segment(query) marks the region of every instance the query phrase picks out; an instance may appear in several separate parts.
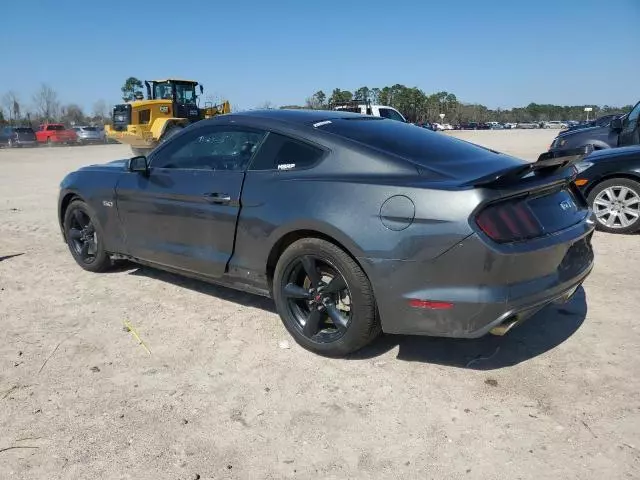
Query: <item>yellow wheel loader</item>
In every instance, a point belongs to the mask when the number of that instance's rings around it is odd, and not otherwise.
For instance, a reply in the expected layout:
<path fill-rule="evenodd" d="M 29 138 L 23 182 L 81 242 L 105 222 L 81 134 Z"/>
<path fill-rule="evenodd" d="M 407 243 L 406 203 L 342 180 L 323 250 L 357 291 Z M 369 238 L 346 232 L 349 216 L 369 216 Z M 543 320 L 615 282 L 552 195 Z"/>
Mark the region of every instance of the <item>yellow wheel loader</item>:
<path fill-rule="evenodd" d="M 219 105 L 208 103 L 203 108 L 199 108 L 196 87 L 203 93 L 203 86 L 192 80 L 166 79 L 164 80 L 144 81 L 148 98 L 139 93 L 133 101 L 113 106 L 112 124 L 105 127 L 106 136 L 121 143 L 130 145 L 134 155 L 146 155 L 160 143 L 165 141 L 186 126 L 197 121 L 217 115 L 231 112 L 230 103 L 226 101 Z"/>

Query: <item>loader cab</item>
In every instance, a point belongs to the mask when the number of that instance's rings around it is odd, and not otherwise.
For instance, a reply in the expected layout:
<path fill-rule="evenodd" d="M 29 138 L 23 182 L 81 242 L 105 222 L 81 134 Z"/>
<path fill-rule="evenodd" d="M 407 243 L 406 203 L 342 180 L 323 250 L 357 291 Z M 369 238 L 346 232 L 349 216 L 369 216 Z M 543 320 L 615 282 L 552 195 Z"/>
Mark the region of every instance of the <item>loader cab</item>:
<path fill-rule="evenodd" d="M 167 79 L 163 80 L 144 81 L 147 89 L 147 96 L 149 100 L 166 100 L 171 107 L 172 116 L 178 118 L 185 118 L 192 122 L 199 120 L 201 116 L 198 106 L 198 96 L 195 88 L 199 86 L 200 95 L 203 93 L 203 87 L 198 82 L 186 80 Z"/>

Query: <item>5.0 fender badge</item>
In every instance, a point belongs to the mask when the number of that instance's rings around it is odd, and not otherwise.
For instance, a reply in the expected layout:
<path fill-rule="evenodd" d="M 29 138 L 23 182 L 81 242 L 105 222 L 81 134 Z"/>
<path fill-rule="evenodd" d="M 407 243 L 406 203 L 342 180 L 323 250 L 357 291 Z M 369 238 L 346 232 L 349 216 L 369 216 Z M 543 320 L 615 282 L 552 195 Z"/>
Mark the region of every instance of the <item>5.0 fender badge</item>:
<path fill-rule="evenodd" d="M 106 201 L 106 200 L 102 202 L 103 204 L 103 206 L 111 208 L 112 206 L 113 208 L 113 202 L 111 201 Z"/>

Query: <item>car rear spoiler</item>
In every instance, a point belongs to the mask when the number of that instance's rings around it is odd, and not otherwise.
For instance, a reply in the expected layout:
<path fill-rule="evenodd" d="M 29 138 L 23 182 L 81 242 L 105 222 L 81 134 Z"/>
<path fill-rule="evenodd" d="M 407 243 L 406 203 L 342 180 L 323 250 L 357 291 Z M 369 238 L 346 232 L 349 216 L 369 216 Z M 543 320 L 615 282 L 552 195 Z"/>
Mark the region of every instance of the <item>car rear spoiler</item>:
<path fill-rule="evenodd" d="M 506 185 L 524 177 L 530 173 L 537 172 L 544 175 L 558 172 L 571 166 L 580 161 L 593 152 L 593 145 L 588 145 L 573 149 L 568 149 L 551 152 L 546 152 L 540 155 L 536 161 L 528 164 L 508 168 L 479 178 L 471 181 L 466 184 L 467 186 L 498 187 Z"/>

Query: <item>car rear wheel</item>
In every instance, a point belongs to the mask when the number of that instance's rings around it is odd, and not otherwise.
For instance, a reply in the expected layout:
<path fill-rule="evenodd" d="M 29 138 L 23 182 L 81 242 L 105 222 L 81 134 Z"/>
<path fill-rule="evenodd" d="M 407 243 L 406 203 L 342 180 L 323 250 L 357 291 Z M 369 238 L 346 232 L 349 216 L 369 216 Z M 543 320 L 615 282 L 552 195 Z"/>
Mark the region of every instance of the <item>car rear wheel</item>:
<path fill-rule="evenodd" d="M 588 196 L 588 202 L 596 216 L 598 229 L 612 233 L 628 234 L 640 230 L 640 183 L 626 178 L 618 178 L 605 181 L 595 186 Z"/>
<path fill-rule="evenodd" d="M 369 281 L 362 269 L 349 255 L 333 244 L 321 239 L 309 238 L 296 241 L 285 250 L 278 262 L 274 272 L 273 295 L 279 315 L 288 331 L 300 345 L 309 350 L 327 356 L 343 356 L 356 351 L 373 341 L 381 331 L 373 292 Z"/>
<path fill-rule="evenodd" d="M 66 210 L 63 224 L 66 238 L 69 249 L 74 259 L 80 267 L 88 271 L 95 272 L 101 272 L 106 270 L 112 266 L 111 259 L 104 249 L 103 240 L 103 232 L 100 225 L 86 203 L 80 200 L 73 200 Z"/>

